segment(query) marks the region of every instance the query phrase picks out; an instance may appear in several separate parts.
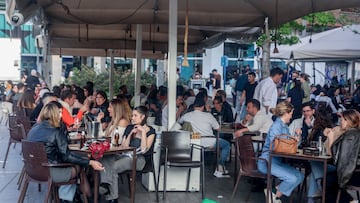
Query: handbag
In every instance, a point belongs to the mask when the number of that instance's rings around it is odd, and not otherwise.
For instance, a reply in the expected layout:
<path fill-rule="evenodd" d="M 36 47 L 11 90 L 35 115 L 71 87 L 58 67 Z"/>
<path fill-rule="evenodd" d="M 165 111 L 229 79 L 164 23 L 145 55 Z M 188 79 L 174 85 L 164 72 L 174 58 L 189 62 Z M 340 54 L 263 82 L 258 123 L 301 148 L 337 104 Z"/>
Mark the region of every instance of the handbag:
<path fill-rule="evenodd" d="M 297 145 L 298 141 L 293 137 L 288 135 L 276 135 L 273 141 L 273 151 L 277 153 L 284 153 L 295 154 L 297 151 Z"/>

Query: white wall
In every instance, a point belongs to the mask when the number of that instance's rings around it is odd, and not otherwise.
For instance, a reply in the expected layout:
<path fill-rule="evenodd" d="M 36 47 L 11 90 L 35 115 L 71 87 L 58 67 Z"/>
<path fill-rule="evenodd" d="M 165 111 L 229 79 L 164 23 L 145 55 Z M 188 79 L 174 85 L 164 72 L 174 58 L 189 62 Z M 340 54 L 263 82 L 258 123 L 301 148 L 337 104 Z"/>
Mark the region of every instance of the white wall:
<path fill-rule="evenodd" d="M 221 74 L 223 80 L 223 68 L 221 65 L 221 58 L 224 54 L 224 43 L 222 43 L 222 44 L 215 48 L 211 49 L 207 49 L 205 50 L 205 54 L 203 54 L 203 70 L 202 74 L 203 78 L 208 78 L 209 76 L 209 72 L 210 74 L 213 69 L 217 69 L 219 74 Z"/>

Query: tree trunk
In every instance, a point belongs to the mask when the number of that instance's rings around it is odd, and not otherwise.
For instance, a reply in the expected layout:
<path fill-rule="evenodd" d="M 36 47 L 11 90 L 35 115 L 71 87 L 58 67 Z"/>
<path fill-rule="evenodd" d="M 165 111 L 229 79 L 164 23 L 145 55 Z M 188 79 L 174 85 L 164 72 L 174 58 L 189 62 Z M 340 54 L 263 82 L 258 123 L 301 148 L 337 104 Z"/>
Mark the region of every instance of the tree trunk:
<path fill-rule="evenodd" d="M 265 78 L 269 76 L 270 69 L 271 65 L 270 60 L 270 46 L 271 42 L 269 30 L 268 25 L 268 18 L 266 18 L 265 21 L 265 28 L 266 40 L 265 40 L 263 45 L 262 46 L 262 64 L 261 73 L 262 78 Z"/>

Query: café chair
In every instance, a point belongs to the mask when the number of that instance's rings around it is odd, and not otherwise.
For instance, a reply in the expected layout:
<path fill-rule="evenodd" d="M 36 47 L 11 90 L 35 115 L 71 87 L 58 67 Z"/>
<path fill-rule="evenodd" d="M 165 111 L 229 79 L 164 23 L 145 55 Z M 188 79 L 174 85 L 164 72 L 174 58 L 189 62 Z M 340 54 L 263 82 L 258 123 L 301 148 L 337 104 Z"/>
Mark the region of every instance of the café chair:
<path fill-rule="evenodd" d="M 21 140 L 26 138 L 26 135 L 24 127 L 22 124 L 18 124 L 16 120 L 17 119 L 16 116 L 10 115 L 9 118 L 9 133 L 10 135 L 8 145 L 4 159 L 3 165 L 2 168 L 5 168 L 9 151 L 11 144 L 21 143 Z"/>
<path fill-rule="evenodd" d="M 205 177 L 204 154 L 204 148 L 201 146 L 196 144 L 192 144 L 190 138 L 190 132 L 184 131 L 163 131 L 161 138 L 161 151 L 159 163 L 159 168 L 158 183 L 159 183 L 161 167 L 163 164 L 164 168 L 163 173 L 164 173 L 163 186 L 163 199 L 166 199 L 166 195 L 167 169 L 171 167 L 175 167 L 188 168 L 186 191 L 189 191 L 190 177 L 192 168 L 200 168 L 200 180 L 202 196 L 202 199 L 204 199 L 205 187 Z M 199 161 L 192 160 L 192 155 L 194 149 L 200 150 L 201 156 Z"/>
<path fill-rule="evenodd" d="M 252 140 L 250 135 L 244 135 L 246 136 L 241 136 L 236 138 L 236 142 L 237 158 L 238 159 L 240 163 L 239 164 L 240 166 L 238 171 L 237 176 L 236 182 L 232 193 L 231 200 L 232 201 L 236 193 L 241 177 L 244 176 L 255 178 L 258 178 L 266 180 L 267 178 L 267 174 L 264 174 L 258 171 L 257 166 L 257 162 L 258 160 L 262 160 L 266 162 L 267 164 L 267 160 L 262 158 L 256 157 L 256 155 L 253 146 Z"/>
<path fill-rule="evenodd" d="M 147 156 L 145 156 L 146 163 L 142 171 L 136 171 L 142 174 L 150 173 L 150 171 L 153 175 L 153 179 L 155 187 L 156 197 L 156 201 L 159 202 L 158 188 L 158 184 L 155 172 L 154 161 L 153 156 L 155 153 L 154 151 L 149 153 L 151 154 Z M 127 171 L 125 171 L 128 181 L 129 186 L 128 184 L 129 189 L 131 189 L 131 181 L 133 181 L 135 180 L 132 180 L 131 175 L 132 171 L 130 170 Z M 131 190 L 129 195 L 131 195 L 132 191 Z M 154 142 L 153 145 L 155 142 L 154 140 Z M 119 177 L 121 177 L 120 175 Z"/>
<path fill-rule="evenodd" d="M 347 185 L 346 184 L 345 188 L 341 189 L 340 187 L 338 190 L 337 196 L 336 203 L 339 203 L 340 202 L 340 198 L 342 190 L 345 190 L 356 191 L 357 199 L 360 200 L 360 188 L 359 186 Z M 359 175 L 360 171 L 360 169 L 355 169 L 354 173 L 352 174 L 355 175 Z"/>
<path fill-rule="evenodd" d="M 4 119 L 5 122 L 5 127 L 8 123 L 9 119 L 9 114 L 10 116 L 13 112 L 13 105 L 12 103 L 3 101 L 2 103 L 1 101 L 1 108 L 2 112 L 0 120 L 0 122 L 1 124 Z"/>
<path fill-rule="evenodd" d="M 39 142 L 33 142 L 25 140 L 22 140 L 23 159 L 25 171 L 24 181 L 18 201 L 18 203 L 23 203 L 27 190 L 30 181 L 39 183 L 48 182 L 48 190 L 45 196 L 44 202 L 47 203 L 51 196 L 56 200 L 54 201 L 58 203 L 60 202 L 58 194 L 58 188 L 63 185 L 77 184 L 77 178 L 72 179 L 66 182 L 55 183 L 50 176 L 50 172 L 49 167 L 70 167 L 75 165 L 68 163 L 64 163 L 52 164 L 48 163 L 47 155 L 46 153 L 44 144 Z M 84 201 L 86 203 L 88 202 L 86 195 L 83 195 Z M 80 175 L 81 178 L 84 175 Z M 81 173 L 83 172 L 81 169 Z"/>

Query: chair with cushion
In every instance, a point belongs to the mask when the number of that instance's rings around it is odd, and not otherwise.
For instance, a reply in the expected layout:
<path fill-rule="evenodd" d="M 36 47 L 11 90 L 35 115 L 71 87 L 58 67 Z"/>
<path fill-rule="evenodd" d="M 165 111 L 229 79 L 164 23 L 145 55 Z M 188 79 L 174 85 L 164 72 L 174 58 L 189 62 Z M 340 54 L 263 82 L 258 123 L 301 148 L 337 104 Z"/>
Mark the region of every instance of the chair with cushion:
<path fill-rule="evenodd" d="M 47 155 L 46 153 L 44 144 L 39 142 L 34 142 L 23 140 L 22 143 L 23 158 L 25 170 L 24 182 L 19 198 L 18 203 L 23 203 L 26 192 L 30 181 L 39 183 L 46 182 L 48 183 L 48 190 L 45 197 L 44 202 L 47 203 L 51 196 L 51 192 L 53 192 L 53 196 L 56 202 L 59 202 L 58 192 L 58 188 L 62 185 L 68 185 L 77 183 L 77 178 L 72 179 L 66 182 L 54 183 L 50 176 L 50 172 L 49 167 L 69 167 L 75 165 L 68 163 L 52 164 L 48 163 Z M 87 203 L 87 198 L 84 194 L 84 201 Z M 80 177 L 84 177 L 84 174 L 81 174 Z M 83 170 L 80 171 L 83 173 Z"/>
<path fill-rule="evenodd" d="M 17 143 L 21 143 L 21 140 L 26 138 L 26 134 L 24 126 L 21 124 L 19 124 L 18 125 L 16 116 L 10 115 L 9 118 L 9 133 L 10 135 L 8 145 L 4 159 L 3 166 L 1 167 L 5 168 L 6 163 L 10 147 L 12 143 L 16 144 Z"/>
<path fill-rule="evenodd" d="M 204 199 L 205 187 L 205 178 L 204 155 L 204 151 L 202 146 L 190 143 L 190 132 L 184 131 L 163 131 L 161 138 L 161 146 L 162 148 L 160 156 L 159 167 L 159 172 L 158 181 L 159 183 L 160 176 L 161 166 L 164 165 L 164 169 L 163 192 L 163 199 L 166 199 L 166 191 L 167 173 L 167 169 L 171 167 L 175 167 L 188 168 L 186 191 L 189 191 L 190 178 L 191 172 L 191 168 L 200 168 L 200 180 L 202 195 L 202 199 Z M 200 160 L 196 161 L 192 159 L 193 149 L 199 149 L 201 154 Z"/>
<path fill-rule="evenodd" d="M 237 190 L 241 177 L 244 176 L 255 178 L 258 178 L 266 180 L 267 179 L 267 175 L 262 173 L 258 171 L 257 166 L 257 160 L 263 160 L 267 162 L 267 160 L 260 158 L 256 157 L 253 146 L 252 139 L 250 135 L 244 135 L 246 136 L 241 136 L 236 138 L 236 145 L 237 155 L 240 163 L 240 168 L 239 168 L 236 181 L 231 198 L 232 201 L 237 191 Z"/>

